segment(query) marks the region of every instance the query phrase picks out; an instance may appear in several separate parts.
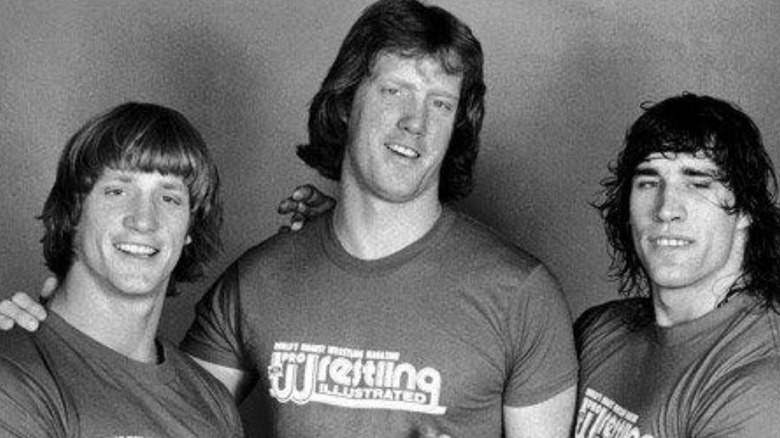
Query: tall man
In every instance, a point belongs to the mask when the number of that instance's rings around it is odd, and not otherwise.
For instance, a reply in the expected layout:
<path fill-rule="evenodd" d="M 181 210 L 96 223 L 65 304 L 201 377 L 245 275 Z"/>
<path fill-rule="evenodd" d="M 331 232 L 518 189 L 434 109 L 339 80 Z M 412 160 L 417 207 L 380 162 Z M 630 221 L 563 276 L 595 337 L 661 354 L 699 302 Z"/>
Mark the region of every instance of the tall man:
<path fill-rule="evenodd" d="M 507 437 L 564 437 L 571 431 L 577 370 L 568 311 L 555 281 L 544 265 L 473 220 L 450 209 L 445 203 L 465 196 L 470 189 L 483 113 L 484 88 L 481 46 L 467 26 L 445 10 L 412 0 L 382 0 L 367 8 L 352 27 L 311 106 L 309 123 L 310 143 L 299 149 L 299 156 L 325 176 L 339 181 L 339 202 L 334 211 L 314 220 L 301 231 L 276 235 L 244 254 L 226 271 L 198 305 L 196 319 L 182 346 L 239 395 L 258 380 L 263 400 L 261 415 L 271 437 L 345 436 L 366 437 L 410 437 L 431 429 L 457 437 L 501 437 L 504 429 Z"/>
<path fill-rule="evenodd" d="M 581 316 L 575 327 L 581 364 L 580 398 L 575 437 L 776 437 L 780 428 L 780 291 L 780 214 L 776 202 L 776 179 L 773 165 L 764 148 L 757 128 L 745 114 L 729 103 L 709 97 L 684 94 L 650 106 L 628 131 L 624 148 L 612 169 L 612 177 L 604 182 L 606 200 L 600 205 L 614 257 L 613 269 L 623 294 L 636 297 L 597 306 Z"/>
<path fill-rule="evenodd" d="M 180 113 L 152 104 L 127 103 L 88 121 L 67 143 L 59 161 L 56 180 L 47 199 L 41 217 L 45 226 L 44 253 L 47 264 L 60 283 L 49 305 L 50 316 L 33 335 L 20 330 L 0 334 L 0 435 L 20 437 L 77 437 L 146 436 L 172 437 L 241 436 L 241 423 L 233 399 L 221 384 L 175 347 L 155 338 L 164 298 L 175 292 L 175 282 L 194 280 L 218 247 L 221 210 L 218 200 L 218 174 L 198 133 Z"/>

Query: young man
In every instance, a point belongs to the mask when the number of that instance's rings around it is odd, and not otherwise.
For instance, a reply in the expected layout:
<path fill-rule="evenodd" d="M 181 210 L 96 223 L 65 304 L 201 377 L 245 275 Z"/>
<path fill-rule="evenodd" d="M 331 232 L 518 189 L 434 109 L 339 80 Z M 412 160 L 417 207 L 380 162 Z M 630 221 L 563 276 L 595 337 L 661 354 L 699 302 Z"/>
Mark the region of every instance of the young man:
<path fill-rule="evenodd" d="M 382 0 L 367 8 L 349 32 L 311 107 L 309 123 L 310 143 L 298 149 L 301 157 L 324 175 L 339 181 L 339 202 L 333 212 L 313 220 L 299 232 L 276 235 L 244 254 L 223 275 L 198 305 L 197 318 L 182 346 L 239 395 L 258 381 L 263 399 L 260 415 L 272 437 L 346 436 L 419 437 L 426 429 L 461 437 L 568 437 L 573 416 L 577 367 L 567 309 L 555 280 L 542 264 L 477 223 L 443 204 L 468 194 L 483 114 L 484 90 L 481 47 L 466 25 L 443 9 L 411 0 Z"/>
<path fill-rule="evenodd" d="M 758 129 L 746 115 L 731 104 L 710 97 L 685 94 L 650 106 L 628 131 L 625 146 L 612 169 L 614 175 L 604 183 L 606 199 L 600 206 L 614 255 L 613 271 L 621 283 L 620 292 L 637 297 L 608 303 L 589 310 L 578 321 L 575 328 L 581 364 L 580 398 L 575 437 L 775 437 L 780 429 L 780 314 L 780 216 L 775 199 L 776 179 L 773 166 L 763 146 Z"/>
<path fill-rule="evenodd" d="M 155 338 L 164 297 L 175 292 L 175 282 L 193 280 L 201 274 L 202 266 L 218 249 L 221 211 L 217 196 L 218 176 L 202 138 L 180 113 L 156 105 L 127 103 L 89 121 L 67 142 L 59 162 L 56 180 L 40 216 L 45 226 L 44 253 L 48 265 L 60 283 L 49 305 L 49 316 L 34 334 L 19 330 L 0 334 L 0 430 L 3 436 L 44 437 L 166 436 L 170 437 L 241 436 L 241 423 L 234 403 L 225 387 L 172 345 Z"/>
<path fill-rule="evenodd" d="M 445 10 L 412 0 L 381 0 L 366 9 L 350 31 L 310 108 L 310 143 L 299 148 L 299 156 L 325 176 L 339 181 L 339 201 L 334 211 L 317 218 L 297 233 L 282 233 L 249 250 L 227 270 L 197 306 L 197 319 L 182 346 L 240 398 L 257 383 L 263 400 L 257 410 L 269 437 L 408 437 L 444 434 L 460 437 L 567 437 L 572 426 L 577 368 L 568 310 L 555 279 L 539 261 L 443 203 L 463 198 L 471 188 L 484 107 L 483 57 L 480 45 L 467 26 Z"/>

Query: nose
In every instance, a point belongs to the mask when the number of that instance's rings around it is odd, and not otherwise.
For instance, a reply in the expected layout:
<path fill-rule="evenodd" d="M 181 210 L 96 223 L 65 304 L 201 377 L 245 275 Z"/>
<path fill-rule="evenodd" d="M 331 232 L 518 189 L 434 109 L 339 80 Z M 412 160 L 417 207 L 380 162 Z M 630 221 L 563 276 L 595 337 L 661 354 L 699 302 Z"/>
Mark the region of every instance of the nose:
<path fill-rule="evenodd" d="M 655 211 L 655 215 L 656 219 L 662 222 L 667 222 L 680 221 L 685 219 L 687 214 L 682 195 L 677 187 L 664 183 L 663 182 L 660 189 L 657 193 Z"/>
<path fill-rule="evenodd" d="M 124 218 L 123 222 L 125 226 L 139 232 L 146 232 L 154 230 L 158 227 L 158 216 L 157 207 L 153 200 L 147 196 L 136 196 L 130 203 L 127 213 Z"/>
<path fill-rule="evenodd" d="M 408 102 L 403 109 L 403 113 L 399 122 L 400 128 L 409 133 L 415 136 L 421 136 L 426 133 L 427 125 L 428 112 L 425 106 L 424 102 L 415 101 L 413 102 Z"/>

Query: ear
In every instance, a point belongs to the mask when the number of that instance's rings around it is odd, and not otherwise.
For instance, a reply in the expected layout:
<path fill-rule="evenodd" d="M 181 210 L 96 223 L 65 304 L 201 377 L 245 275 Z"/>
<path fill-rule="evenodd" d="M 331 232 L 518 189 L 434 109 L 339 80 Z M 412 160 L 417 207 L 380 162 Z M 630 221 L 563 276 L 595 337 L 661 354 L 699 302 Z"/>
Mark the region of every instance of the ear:
<path fill-rule="evenodd" d="M 183 244 L 187 245 L 191 243 L 192 242 L 192 238 L 191 237 L 188 233 L 185 239 L 185 243 Z"/>

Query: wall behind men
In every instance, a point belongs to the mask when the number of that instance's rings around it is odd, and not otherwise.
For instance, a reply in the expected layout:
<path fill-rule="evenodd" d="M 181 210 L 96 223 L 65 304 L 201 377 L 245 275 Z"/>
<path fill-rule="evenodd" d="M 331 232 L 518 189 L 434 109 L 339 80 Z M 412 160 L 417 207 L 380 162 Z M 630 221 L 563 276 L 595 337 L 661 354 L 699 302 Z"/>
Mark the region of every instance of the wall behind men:
<path fill-rule="evenodd" d="M 185 289 L 185 295 L 168 302 L 162 325 L 163 334 L 175 340 L 181 337 L 192 317 L 191 306 L 221 270 L 244 250 L 271 234 L 285 221 L 274 213 L 277 203 L 299 183 L 312 182 L 333 189 L 296 158 L 294 146 L 306 140 L 306 107 L 331 63 L 344 35 L 369 0 L 308 1 L 300 0 L 138 0 L 131 2 L 107 2 L 99 0 L 7 0 L 0 3 L 0 236 L 0 298 L 19 290 L 36 290 L 47 273 L 41 258 L 41 225 L 35 220 L 52 184 L 59 152 L 71 134 L 93 114 L 128 100 L 149 101 L 178 108 L 200 129 L 212 150 L 222 174 L 226 207 L 225 250 L 205 280 Z M 594 201 L 608 164 L 620 146 L 625 129 L 640 113 L 639 104 L 686 91 L 709 94 L 735 101 L 757 121 L 774 160 L 779 164 L 780 114 L 780 4 L 777 0 L 731 1 L 656 0 L 650 1 L 578 0 L 527 1 L 507 0 L 433 0 L 468 22 L 484 46 L 488 89 L 487 111 L 475 193 L 459 207 L 489 224 L 546 262 L 560 279 L 575 317 L 588 306 L 617 297 L 606 274 L 609 262 L 601 221 L 588 202 Z"/>

